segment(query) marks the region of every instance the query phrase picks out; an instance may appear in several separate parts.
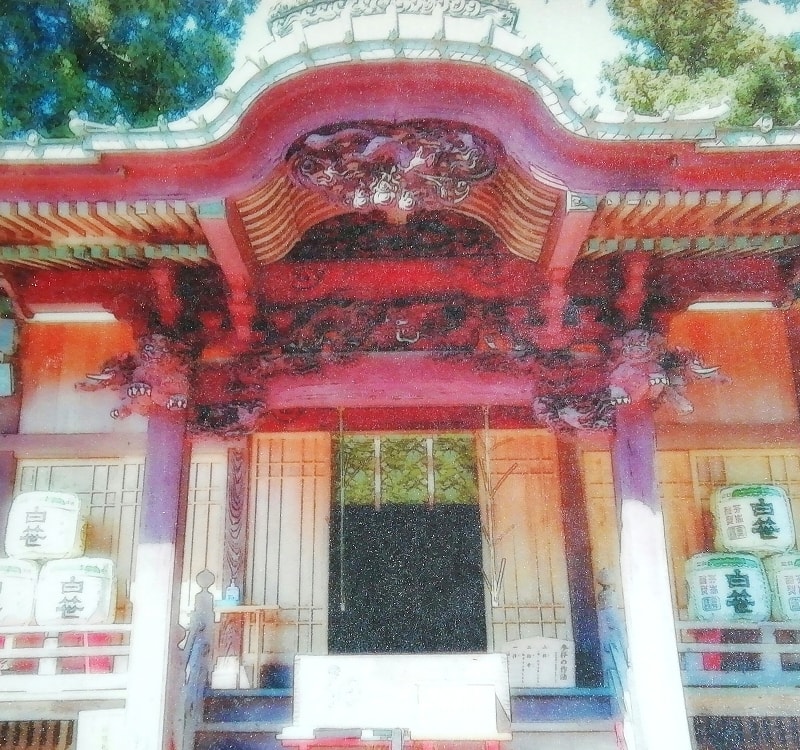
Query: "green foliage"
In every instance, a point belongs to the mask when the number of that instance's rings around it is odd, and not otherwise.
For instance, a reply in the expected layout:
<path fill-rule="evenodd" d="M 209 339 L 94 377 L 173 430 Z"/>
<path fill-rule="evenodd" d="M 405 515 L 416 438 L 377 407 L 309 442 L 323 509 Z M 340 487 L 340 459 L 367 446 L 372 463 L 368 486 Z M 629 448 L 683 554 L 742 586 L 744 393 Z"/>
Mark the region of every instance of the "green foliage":
<path fill-rule="evenodd" d="M 90 114 L 91 119 L 112 123 L 119 116 L 134 126 L 153 125 L 160 113 L 172 118 L 205 101 L 228 71 L 245 18 L 253 10 L 257 0 L 42 0 L 4 0 L 0 23 L 0 76 L 4 82 L 0 95 L 0 135 L 11 136 L 32 128 L 49 135 L 66 135 L 67 113 L 72 109 Z"/>
<path fill-rule="evenodd" d="M 728 124 L 751 125 L 762 115 L 771 115 L 777 124 L 792 124 L 800 120 L 800 52 L 792 38 L 770 36 L 750 17 L 741 11 L 737 0 L 672 0 L 669 4 L 657 0 L 609 0 L 608 7 L 614 22 L 614 30 L 627 41 L 629 52 L 603 67 L 603 78 L 616 100 L 642 114 L 660 114 L 670 107 L 686 110 L 729 98 L 732 104 Z M 800 4 L 800 0 L 781 0 L 790 10 Z"/>

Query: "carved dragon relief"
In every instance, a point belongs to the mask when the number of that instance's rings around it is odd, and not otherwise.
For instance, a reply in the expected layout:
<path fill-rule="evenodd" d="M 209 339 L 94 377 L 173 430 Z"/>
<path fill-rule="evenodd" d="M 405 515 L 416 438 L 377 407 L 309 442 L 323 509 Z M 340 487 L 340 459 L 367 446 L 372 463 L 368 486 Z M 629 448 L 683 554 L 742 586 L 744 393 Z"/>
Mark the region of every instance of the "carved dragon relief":
<path fill-rule="evenodd" d="M 555 430 L 592 430 L 603 431 L 613 429 L 616 406 L 648 401 L 656 407 L 665 404 L 682 416 L 693 412 L 693 406 L 686 394 L 686 385 L 701 380 L 722 383 L 729 382 L 718 367 L 706 365 L 698 354 L 685 348 L 668 349 L 665 338 L 660 334 L 642 329 L 634 329 L 613 340 L 605 387 L 588 393 L 567 393 L 539 396 L 534 401 L 534 413 Z"/>
<path fill-rule="evenodd" d="M 234 438 L 255 431 L 266 410 L 271 378 L 280 375 L 300 376 L 377 352 L 425 351 L 436 357 L 470 361 L 477 370 L 518 373 L 536 382 L 538 395 L 532 406 L 536 417 L 555 430 L 613 430 L 615 409 L 620 405 L 648 400 L 655 405 L 666 403 L 684 415 L 693 409 L 685 393 L 686 384 L 698 380 L 726 381 L 716 367 L 707 367 L 697 355 L 685 349 L 668 349 L 663 336 L 638 328 L 615 339 L 610 328 L 601 341 L 580 340 L 580 329 L 557 350 L 546 350 L 536 344 L 542 324 L 528 307 L 465 298 L 445 301 L 411 300 L 386 303 L 315 304 L 274 311 L 262 323 L 265 330 L 261 343 L 217 361 L 202 359 L 201 347 L 154 332 L 139 339 L 137 351 L 114 358 L 76 387 L 83 390 L 118 389 L 121 404 L 111 412 L 113 418 L 123 418 L 133 413 L 147 415 L 154 407 L 187 410 L 190 431 Z"/>
<path fill-rule="evenodd" d="M 307 134 L 292 145 L 286 157 L 295 183 L 319 193 L 329 200 L 351 210 L 395 209 L 403 212 L 457 205 L 467 198 L 473 185 L 494 174 L 502 148 L 497 142 L 462 125 L 432 120 L 400 123 L 362 122 Z"/>
<path fill-rule="evenodd" d="M 147 415 L 155 405 L 170 410 L 186 410 L 189 403 L 189 376 L 191 365 L 188 348 L 162 334 L 152 333 L 139 338 L 137 351 L 116 357 L 106 362 L 99 373 L 87 374 L 86 380 L 75 386 L 81 390 L 95 390 L 103 388 L 114 388 L 120 391 L 120 405 L 111 412 L 113 419 L 122 419 L 132 414 Z"/>

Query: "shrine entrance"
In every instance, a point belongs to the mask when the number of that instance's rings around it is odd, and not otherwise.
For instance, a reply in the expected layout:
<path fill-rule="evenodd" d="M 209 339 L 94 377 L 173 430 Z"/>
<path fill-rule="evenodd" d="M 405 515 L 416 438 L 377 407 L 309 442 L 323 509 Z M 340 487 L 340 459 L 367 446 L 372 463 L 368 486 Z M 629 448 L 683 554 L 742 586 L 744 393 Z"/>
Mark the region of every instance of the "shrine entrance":
<path fill-rule="evenodd" d="M 336 491 L 331 520 L 328 643 L 330 653 L 430 653 L 486 651 L 487 645 L 484 589 L 481 560 L 481 528 L 474 445 L 470 436 L 346 437 L 339 441 L 334 480 Z"/>

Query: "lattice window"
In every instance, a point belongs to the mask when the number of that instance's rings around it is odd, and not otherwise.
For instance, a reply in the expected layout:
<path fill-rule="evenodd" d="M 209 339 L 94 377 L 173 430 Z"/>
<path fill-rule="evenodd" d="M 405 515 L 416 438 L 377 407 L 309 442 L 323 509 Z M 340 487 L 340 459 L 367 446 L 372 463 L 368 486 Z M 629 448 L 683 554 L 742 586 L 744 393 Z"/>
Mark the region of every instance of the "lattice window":
<path fill-rule="evenodd" d="M 79 496 L 88 510 L 88 525 L 86 545 L 86 554 L 110 557 L 115 561 L 118 590 L 118 618 L 126 619 L 130 616 L 128 599 L 138 537 L 138 526 L 145 461 L 139 457 L 130 457 L 124 460 L 104 459 L 51 459 L 23 460 L 18 463 L 16 492 L 53 490 L 73 493 Z"/>
<path fill-rule="evenodd" d="M 246 632 L 246 642 L 263 643 L 262 649 L 272 654 L 273 660 L 285 663 L 294 653 L 326 653 L 327 647 L 328 534 L 331 488 L 331 450 L 329 434 L 304 433 L 300 434 L 263 435 L 254 440 L 252 466 L 251 499 L 248 510 L 248 559 L 245 583 L 245 595 L 249 603 L 274 609 L 275 615 L 261 626 L 262 632 Z"/>
<path fill-rule="evenodd" d="M 88 511 L 87 554 L 111 557 L 115 561 L 118 589 L 118 621 L 130 617 L 128 596 L 134 568 L 144 473 L 144 460 L 141 456 L 122 459 L 25 459 L 18 462 L 16 492 L 52 490 L 78 494 Z M 223 535 L 226 485 L 226 460 L 223 454 L 195 455 L 190 466 L 184 564 L 184 583 L 181 602 L 184 613 L 192 608 L 194 579 L 200 570 L 208 567 L 217 577 L 217 584 L 221 585 Z"/>
<path fill-rule="evenodd" d="M 227 481 L 227 457 L 224 453 L 216 454 L 193 454 L 188 481 L 188 494 L 181 599 L 181 614 L 184 625 L 188 623 L 188 614 L 193 608 L 195 595 L 199 590 L 196 580 L 197 574 L 206 568 L 215 574 L 215 583 L 210 589 L 217 599 L 222 596 L 223 574 L 224 536 Z"/>
<path fill-rule="evenodd" d="M 715 489 L 726 485 L 760 483 L 776 484 L 786 490 L 792 500 L 792 508 L 796 526 L 800 516 L 800 451 L 785 449 L 737 449 L 733 450 L 671 451 L 660 452 L 658 457 L 659 483 L 664 504 L 669 549 L 672 560 L 676 607 L 679 611 L 687 608 L 686 592 L 684 583 L 684 562 L 694 554 L 713 550 L 713 525 L 711 520 L 710 499 Z"/>
<path fill-rule="evenodd" d="M 554 437 L 542 431 L 490 431 L 481 436 L 479 451 L 481 499 L 485 529 L 485 569 L 490 580 L 494 582 L 491 611 L 491 632 L 490 649 L 499 650 L 505 642 L 539 635 L 571 639 L 572 633 L 560 490 Z"/>

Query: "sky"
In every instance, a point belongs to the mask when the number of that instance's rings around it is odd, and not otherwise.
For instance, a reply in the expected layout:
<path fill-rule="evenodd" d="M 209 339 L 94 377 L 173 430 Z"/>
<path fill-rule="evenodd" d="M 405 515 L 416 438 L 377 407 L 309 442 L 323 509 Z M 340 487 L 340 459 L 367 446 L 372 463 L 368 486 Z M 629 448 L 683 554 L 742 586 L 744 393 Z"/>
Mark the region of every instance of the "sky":
<path fill-rule="evenodd" d="M 602 109 L 613 109 L 615 105 L 609 97 L 601 94 L 600 73 L 603 62 L 613 59 L 624 50 L 624 43 L 611 31 L 611 22 L 604 0 L 543 0 L 516 0 L 520 15 L 517 30 L 535 43 L 540 44 L 543 52 L 551 63 L 574 82 L 576 91 L 587 104 L 599 104 Z M 800 12 L 787 13 L 779 6 L 765 4 L 756 0 L 743 3 L 744 10 L 759 21 L 770 34 L 786 34 L 800 30 Z M 266 18 L 270 9 L 280 0 L 263 0 L 249 23 L 237 55 L 238 59 L 262 46 L 266 37 Z"/>

